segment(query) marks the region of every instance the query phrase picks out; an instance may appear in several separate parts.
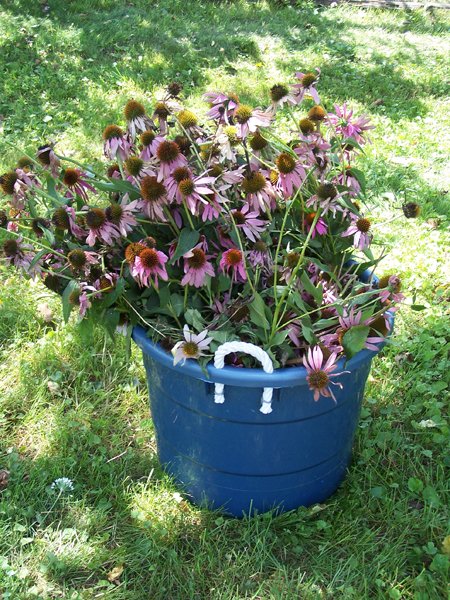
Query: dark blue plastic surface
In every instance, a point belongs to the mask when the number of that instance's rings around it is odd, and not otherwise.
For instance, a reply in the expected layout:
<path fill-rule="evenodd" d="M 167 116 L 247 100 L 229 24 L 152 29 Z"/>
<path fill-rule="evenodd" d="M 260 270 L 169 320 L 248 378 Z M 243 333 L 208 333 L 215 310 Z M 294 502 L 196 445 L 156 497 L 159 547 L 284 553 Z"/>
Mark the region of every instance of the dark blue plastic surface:
<path fill-rule="evenodd" d="M 337 379 L 343 384 L 343 390 L 333 387 L 337 402 L 327 397 L 314 402 L 312 393 L 308 388 L 304 366 L 281 369 L 269 375 L 260 369 L 225 367 L 219 370 L 208 366 L 209 379 L 195 361 L 187 361 L 184 366 L 173 366 L 173 356 L 151 341 L 142 327 L 135 327 L 132 337 L 143 351 L 159 457 L 166 471 L 174 477 L 195 503 L 205 505 L 239 517 L 254 511 L 262 512 L 275 508 L 285 511 L 323 501 L 336 490 L 346 473 L 366 382 L 374 352 L 363 350 L 345 365 L 352 372 Z M 274 387 L 273 412 L 265 416 L 259 411 L 263 387 Z M 214 404 L 214 382 L 225 383 L 225 404 Z M 337 371 L 344 370 L 343 359 Z"/>

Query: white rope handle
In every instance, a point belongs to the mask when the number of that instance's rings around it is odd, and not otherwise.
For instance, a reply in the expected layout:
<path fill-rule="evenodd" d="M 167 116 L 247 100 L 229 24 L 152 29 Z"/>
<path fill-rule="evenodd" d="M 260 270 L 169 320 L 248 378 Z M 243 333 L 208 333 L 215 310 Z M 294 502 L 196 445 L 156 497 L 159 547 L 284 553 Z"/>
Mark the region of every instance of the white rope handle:
<path fill-rule="evenodd" d="M 272 361 L 266 351 L 253 344 L 239 341 L 227 342 L 221 345 L 215 353 L 214 362 L 214 367 L 220 369 L 224 367 L 224 360 L 227 355 L 231 353 L 242 352 L 249 354 L 261 362 L 263 369 L 266 373 L 273 373 L 273 366 Z M 268 414 L 272 412 L 271 402 L 272 400 L 273 388 L 264 388 L 262 398 L 262 402 L 260 410 L 263 414 Z M 215 395 L 214 399 L 215 403 L 222 403 L 225 401 L 224 394 L 224 384 L 215 383 Z"/>

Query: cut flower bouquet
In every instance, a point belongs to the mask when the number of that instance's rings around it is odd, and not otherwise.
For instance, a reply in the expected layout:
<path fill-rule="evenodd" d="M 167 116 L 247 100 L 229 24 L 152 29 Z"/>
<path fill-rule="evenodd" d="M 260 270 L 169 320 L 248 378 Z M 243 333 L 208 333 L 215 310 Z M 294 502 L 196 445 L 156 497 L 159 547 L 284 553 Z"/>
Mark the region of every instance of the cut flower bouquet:
<path fill-rule="evenodd" d="M 35 156 L 24 155 L 0 180 L 5 197 L 0 206 L 4 259 L 61 296 L 65 320 L 76 310 L 81 320 L 103 324 L 112 336 L 116 331 L 129 335 L 137 323 L 147 328 L 149 336 L 172 354 L 175 365 L 193 359 L 205 366 L 221 343 L 238 340 L 253 343 L 268 352 L 275 368 L 306 366 L 308 383 L 315 398 L 333 395 L 338 357 L 350 358 L 364 348 L 376 351 L 389 333 L 389 314 L 402 299 L 399 279 L 394 273 L 363 284 L 360 273 L 374 268 L 382 257 L 371 254 L 372 224 L 364 214 L 365 177 L 356 164 L 371 128 L 367 117 L 356 117 L 346 104 L 325 111 L 316 88 L 321 74 L 318 68 L 314 72 L 296 73 L 292 85 L 274 85 L 270 90 L 270 105 L 265 111 L 245 104 L 233 93 L 209 92 L 204 95 L 209 107 L 204 119 L 182 105 L 180 98 L 181 87 L 174 82 L 150 111 L 134 98 L 124 106 L 124 125 L 109 124 L 103 132 L 104 169 L 85 165 L 59 154 L 55 144 L 42 145 Z M 231 354 L 227 361 L 234 366 L 256 367 L 252 358 Z"/>

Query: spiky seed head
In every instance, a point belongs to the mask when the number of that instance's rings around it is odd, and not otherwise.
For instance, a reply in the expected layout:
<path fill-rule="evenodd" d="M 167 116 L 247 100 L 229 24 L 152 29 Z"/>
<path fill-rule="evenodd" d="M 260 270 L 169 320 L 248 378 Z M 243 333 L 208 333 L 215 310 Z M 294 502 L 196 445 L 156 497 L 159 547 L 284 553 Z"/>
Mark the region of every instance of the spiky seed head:
<path fill-rule="evenodd" d="M 154 140 L 156 136 L 156 133 L 152 130 L 146 130 L 140 134 L 140 141 L 144 147 L 150 146 L 151 144 Z"/>
<path fill-rule="evenodd" d="M 356 221 L 356 225 L 359 231 L 363 233 L 367 233 L 370 230 L 371 224 L 370 220 L 365 218 L 361 218 Z"/>
<path fill-rule="evenodd" d="M 314 221 L 316 214 L 315 212 L 311 212 L 305 216 L 305 220 L 308 225 L 311 226 Z"/>
<path fill-rule="evenodd" d="M 308 72 L 302 77 L 301 81 L 301 85 L 304 87 L 308 87 L 312 85 L 317 79 L 317 77 L 314 73 L 310 72 Z"/>
<path fill-rule="evenodd" d="M 18 242 L 14 239 L 8 239 L 3 242 L 3 250 L 4 254 L 8 257 L 13 257 L 17 255 L 19 251 L 19 246 Z"/>
<path fill-rule="evenodd" d="M 257 240 L 254 245 L 253 248 L 253 250 L 258 252 L 265 253 L 268 251 L 268 247 L 266 243 L 261 240 Z"/>
<path fill-rule="evenodd" d="M 103 139 L 106 141 L 116 138 L 121 138 L 125 135 L 123 131 L 119 126 L 115 125 L 109 125 L 104 129 L 103 134 Z"/>
<path fill-rule="evenodd" d="M 157 152 L 157 156 L 162 163 L 169 163 L 177 159 L 180 153 L 179 146 L 175 142 L 166 140 L 162 142 L 158 147 Z"/>
<path fill-rule="evenodd" d="M 5 228 L 8 222 L 8 217 L 5 211 L 4 210 L 0 210 L 0 228 Z"/>
<path fill-rule="evenodd" d="M 70 265 L 76 269 L 80 269 L 86 264 L 87 260 L 85 252 L 81 249 L 77 248 L 70 251 L 67 256 Z"/>
<path fill-rule="evenodd" d="M 236 249 L 233 249 L 229 250 L 226 256 L 226 263 L 230 266 L 236 267 L 242 260 L 242 253 L 240 250 Z"/>
<path fill-rule="evenodd" d="M 319 186 L 317 190 L 317 196 L 322 200 L 333 199 L 337 196 L 338 192 L 337 188 L 331 183 L 324 183 L 320 185 Z"/>
<path fill-rule="evenodd" d="M 18 177 L 17 173 L 15 171 L 11 171 L 3 174 L 0 178 L 0 186 L 4 194 L 10 195 L 14 195 L 14 187 Z"/>
<path fill-rule="evenodd" d="M 273 169 L 272 169 L 269 174 L 269 178 L 272 185 L 274 185 L 278 182 L 279 176 L 279 172 Z"/>
<path fill-rule="evenodd" d="M 296 161 L 294 157 L 287 153 L 281 153 L 276 160 L 276 164 L 281 174 L 288 174 L 295 170 L 296 165 Z"/>
<path fill-rule="evenodd" d="M 274 103 L 279 101 L 288 95 L 289 91 L 287 87 L 283 85 L 279 84 L 275 84 L 270 90 L 270 95 L 271 99 Z"/>
<path fill-rule="evenodd" d="M 192 112 L 188 110 L 184 109 L 185 110 L 180 111 L 177 116 L 178 120 L 183 127 L 188 128 L 196 126 L 198 123 L 198 119 L 196 115 Z"/>
<path fill-rule="evenodd" d="M 250 147 L 255 151 L 259 151 L 264 149 L 268 144 L 267 140 L 263 137 L 259 131 L 256 131 L 254 135 L 251 137 L 250 142 Z"/>
<path fill-rule="evenodd" d="M 133 242 L 128 245 L 125 249 L 125 257 L 128 263 L 131 264 L 133 263 L 135 259 L 146 247 L 144 244 L 140 243 L 135 243 Z"/>
<path fill-rule="evenodd" d="M 141 183 L 141 195 L 144 200 L 151 202 L 160 200 L 164 197 L 166 193 L 166 189 L 163 183 L 158 181 L 156 176 L 145 176 Z"/>
<path fill-rule="evenodd" d="M 243 191 L 247 194 L 256 193 L 264 189 L 266 185 L 266 180 L 263 174 L 259 171 L 253 171 L 245 177 L 241 183 Z"/>
<path fill-rule="evenodd" d="M 125 169 L 129 175 L 134 176 L 134 177 L 138 176 L 144 164 L 144 161 L 138 157 L 134 156 L 131 156 L 124 161 Z"/>
<path fill-rule="evenodd" d="M 245 214 L 238 210 L 234 210 L 232 214 L 234 222 L 239 225 L 243 225 L 246 223 L 246 219 Z"/>
<path fill-rule="evenodd" d="M 237 144 L 238 143 L 237 132 L 237 128 L 234 126 L 230 125 L 225 127 L 223 131 L 227 137 L 229 142 L 232 146 Z"/>
<path fill-rule="evenodd" d="M 316 122 L 320 122 L 324 120 L 326 116 L 326 112 L 325 111 L 321 106 L 317 105 L 310 109 L 308 113 L 308 117 L 311 121 Z"/>
<path fill-rule="evenodd" d="M 299 127 L 301 131 L 304 135 L 307 135 L 315 131 L 315 124 L 311 119 L 307 118 L 304 118 L 299 121 Z"/>
<path fill-rule="evenodd" d="M 166 120 L 170 113 L 170 111 L 167 105 L 163 102 L 157 102 L 154 109 L 154 114 L 158 117 Z"/>
<path fill-rule="evenodd" d="M 312 388 L 320 390 L 327 386 L 330 380 L 328 375 L 325 371 L 320 370 L 314 371 L 308 374 L 308 382 Z"/>
<path fill-rule="evenodd" d="M 191 143 L 188 137 L 183 135 L 177 135 L 174 139 L 174 141 L 178 146 L 183 154 L 186 154 L 189 150 L 191 146 Z"/>
<path fill-rule="evenodd" d="M 26 156 L 21 156 L 17 162 L 17 167 L 23 170 L 28 170 L 32 168 L 34 164 L 31 158 L 30 158 Z"/>
<path fill-rule="evenodd" d="M 120 223 L 121 218 L 123 214 L 123 210 L 122 206 L 118 203 L 113 203 L 105 209 L 105 213 L 107 220 L 117 225 L 118 224 Z"/>
<path fill-rule="evenodd" d="M 195 185 L 191 178 L 187 178 L 179 182 L 178 187 L 178 188 L 180 192 L 183 196 L 188 196 L 193 193 L 195 189 Z"/>
<path fill-rule="evenodd" d="M 223 172 L 223 168 L 220 164 L 216 163 L 211 166 L 209 170 L 209 174 L 214 177 L 219 177 Z"/>
<path fill-rule="evenodd" d="M 110 165 L 107 170 L 107 175 L 110 179 L 111 178 L 113 177 L 115 173 L 120 173 L 120 169 L 118 164 L 117 163 L 113 163 L 115 164 Z"/>
<path fill-rule="evenodd" d="M 151 236 L 147 236 L 147 237 L 143 239 L 141 243 L 142 243 L 146 246 L 144 247 L 152 248 L 156 248 L 157 244 L 157 242 L 155 238 Z"/>
<path fill-rule="evenodd" d="M 106 216 L 105 211 L 99 208 L 91 208 L 87 213 L 85 217 L 86 221 L 86 225 L 91 229 L 98 229 L 104 224 L 106 220 Z"/>
<path fill-rule="evenodd" d="M 133 99 L 127 102 L 124 109 L 124 116 L 127 121 L 131 121 L 136 118 L 145 116 L 146 113 L 145 108 L 141 103 Z"/>
<path fill-rule="evenodd" d="M 402 209 L 404 214 L 406 218 L 417 218 L 421 212 L 421 208 L 419 204 L 412 202 L 407 202 L 402 205 Z"/>
<path fill-rule="evenodd" d="M 37 217 L 32 220 L 31 225 L 33 231 L 38 237 L 42 237 L 43 235 L 43 229 L 47 229 L 48 228 L 50 224 L 48 220 L 40 217 Z"/>
<path fill-rule="evenodd" d="M 66 186 L 71 187 L 75 186 L 79 181 L 80 179 L 80 175 L 78 170 L 74 168 L 67 168 L 64 172 L 63 178 L 63 182 Z"/>
<path fill-rule="evenodd" d="M 287 264 L 290 269 L 294 269 L 297 265 L 300 259 L 300 254 L 296 252 L 291 252 L 286 255 Z"/>
<path fill-rule="evenodd" d="M 110 281 L 106 276 L 102 275 L 99 279 L 99 287 L 102 292 L 110 292 L 115 286 L 114 281 Z"/>
<path fill-rule="evenodd" d="M 57 293 L 60 291 L 61 287 L 61 280 L 57 275 L 51 274 L 47 274 L 43 282 L 46 287 L 52 291 Z"/>
<path fill-rule="evenodd" d="M 241 104 L 236 108 L 235 115 L 236 121 L 240 124 L 244 124 L 251 118 L 253 110 L 249 105 Z"/>
<path fill-rule="evenodd" d="M 183 88 L 182 84 L 178 82 L 171 82 L 167 87 L 168 94 L 173 98 L 177 98 L 181 92 Z"/>
<path fill-rule="evenodd" d="M 37 156 L 38 161 L 44 166 L 50 166 L 51 162 L 50 158 L 50 154 L 52 149 L 50 145 L 49 144 L 45 144 L 39 147 L 38 148 L 38 152 L 39 152 Z"/>
<path fill-rule="evenodd" d="M 52 222 L 56 229 L 63 230 L 68 230 L 70 227 L 70 221 L 69 216 L 64 208 L 60 207 L 60 208 L 56 209 L 52 217 Z"/>
<path fill-rule="evenodd" d="M 194 248 L 192 251 L 192 256 L 187 259 L 188 264 L 190 268 L 196 269 L 200 269 L 205 265 L 206 261 L 206 257 L 205 253 L 202 249 L 198 248 Z"/>
<path fill-rule="evenodd" d="M 172 175 L 176 182 L 179 183 L 185 179 L 187 179 L 191 176 L 187 167 L 179 167 L 173 171 Z"/>
<path fill-rule="evenodd" d="M 159 263 L 159 259 L 156 249 L 146 248 L 140 252 L 139 257 L 142 265 L 147 268 L 151 269 L 156 267 Z"/>

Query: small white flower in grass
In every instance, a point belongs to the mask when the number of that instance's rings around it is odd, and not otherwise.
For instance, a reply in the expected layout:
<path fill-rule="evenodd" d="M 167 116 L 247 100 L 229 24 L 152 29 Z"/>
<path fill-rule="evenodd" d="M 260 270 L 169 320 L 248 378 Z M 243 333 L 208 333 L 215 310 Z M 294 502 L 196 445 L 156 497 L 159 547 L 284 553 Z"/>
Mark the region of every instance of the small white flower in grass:
<path fill-rule="evenodd" d="M 73 482 L 69 479 L 65 477 L 63 477 L 55 480 L 51 485 L 51 489 L 60 492 L 61 494 L 73 491 L 74 487 L 74 486 Z"/>
<path fill-rule="evenodd" d="M 174 365 L 178 364 L 181 360 L 181 364 L 185 363 L 186 359 L 197 359 L 205 354 L 203 351 L 208 349 L 209 345 L 213 338 L 206 337 L 209 331 L 205 330 L 199 334 L 195 334 L 190 331 L 188 325 L 186 324 L 183 329 L 184 336 L 184 340 L 180 341 L 173 347 L 172 351 L 174 358 Z"/>

